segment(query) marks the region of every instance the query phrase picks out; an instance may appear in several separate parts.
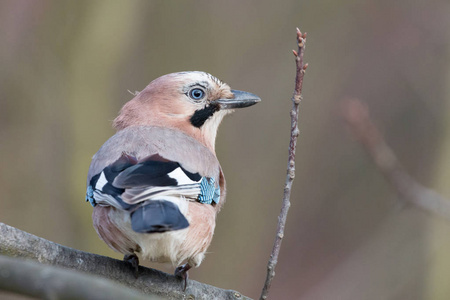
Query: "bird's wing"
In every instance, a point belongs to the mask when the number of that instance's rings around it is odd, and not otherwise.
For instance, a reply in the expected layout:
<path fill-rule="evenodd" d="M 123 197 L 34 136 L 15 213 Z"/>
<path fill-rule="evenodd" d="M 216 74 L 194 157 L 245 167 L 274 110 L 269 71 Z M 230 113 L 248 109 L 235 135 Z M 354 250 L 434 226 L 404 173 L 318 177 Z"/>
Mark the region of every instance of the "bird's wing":
<path fill-rule="evenodd" d="M 135 141 L 134 132 L 125 136 L 112 137 L 113 141 L 108 141 L 94 157 L 89 174 L 86 198 L 93 205 L 110 205 L 120 209 L 134 210 L 136 206 L 143 202 L 151 200 L 160 200 L 168 196 L 184 197 L 188 200 L 194 200 L 208 204 L 217 204 L 220 199 L 220 167 L 214 155 L 208 150 L 189 137 L 172 135 L 170 140 L 163 140 L 158 137 L 167 134 L 166 129 L 161 130 L 157 129 L 151 131 L 152 135 L 145 135 L 139 134 L 141 143 L 142 137 L 153 137 L 145 139 L 146 147 L 139 145 L 130 148 L 130 143 L 123 143 L 116 140 L 124 138 L 130 142 Z M 117 157 L 117 145 L 128 145 L 116 160 L 100 169 L 99 166 L 111 159 L 103 152 L 107 151 Z M 186 151 L 188 150 L 200 152 L 196 155 Z M 113 146 L 112 151 L 108 147 L 108 142 Z M 206 164 L 205 161 L 212 161 L 213 165 Z M 151 154 L 142 158 L 142 154 Z M 93 167 L 98 173 L 92 172 Z"/>
<path fill-rule="evenodd" d="M 124 153 L 117 161 L 106 167 L 98 174 L 92 177 L 88 187 L 86 200 L 90 201 L 94 206 L 97 204 L 110 205 L 122 209 L 128 210 L 142 202 L 153 200 L 161 200 L 168 196 L 172 196 L 183 197 L 189 200 L 195 200 L 207 204 L 218 203 L 220 198 L 220 187 L 216 187 L 214 178 L 210 177 L 202 176 L 198 173 L 192 173 L 186 170 L 180 163 L 168 160 L 163 158 L 157 154 L 150 156 L 138 161 L 135 157 L 128 155 Z"/>

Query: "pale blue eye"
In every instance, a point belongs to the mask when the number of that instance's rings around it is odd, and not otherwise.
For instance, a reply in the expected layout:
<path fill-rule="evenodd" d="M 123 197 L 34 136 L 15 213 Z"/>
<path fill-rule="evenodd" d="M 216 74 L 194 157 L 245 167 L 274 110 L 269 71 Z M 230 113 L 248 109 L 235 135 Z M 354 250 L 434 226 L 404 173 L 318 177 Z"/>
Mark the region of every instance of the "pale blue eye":
<path fill-rule="evenodd" d="M 196 88 L 189 91 L 189 97 L 193 99 L 194 100 L 199 100 L 203 98 L 205 94 L 205 93 L 202 89 Z"/>

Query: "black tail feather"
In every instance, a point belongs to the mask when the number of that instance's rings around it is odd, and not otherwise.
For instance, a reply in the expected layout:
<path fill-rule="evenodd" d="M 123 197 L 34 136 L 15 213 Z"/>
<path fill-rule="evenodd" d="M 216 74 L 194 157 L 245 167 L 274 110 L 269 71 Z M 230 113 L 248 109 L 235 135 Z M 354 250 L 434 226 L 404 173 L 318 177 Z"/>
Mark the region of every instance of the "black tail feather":
<path fill-rule="evenodd" d="M 189 226 L 189 222 L 180 211 L 177 205 L 169 201 L 157 200 L 152 200 L 135 210 L 131 215 L 131 222 L 133 230 L 140 233 L 153 233 L 170 231 L 183 229 Z"/>

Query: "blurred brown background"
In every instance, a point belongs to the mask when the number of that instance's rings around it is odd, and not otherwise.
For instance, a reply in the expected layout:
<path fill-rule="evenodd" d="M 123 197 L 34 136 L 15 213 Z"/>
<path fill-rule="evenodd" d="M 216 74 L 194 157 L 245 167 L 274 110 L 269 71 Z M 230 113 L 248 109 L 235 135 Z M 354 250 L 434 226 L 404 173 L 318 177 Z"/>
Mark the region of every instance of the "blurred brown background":
<path fill-rule="evenodd" d="M 128 91 L 142 90 L 151 80 L 163 74 L 185 70 L 206 70 L 234 88 L 253 92 L 264 100 L 257 106 L 237 112 L 224 121 L 218 136 L 217 151 L 228 181 L 228 201 L 219 216 L 215 237 L 206 259 L 200 268 L 190 272 L 190 278 L 223 288 L 236 290 L 258 299 L 266 273 L 267 260 L 272 247 L 284 184 L 295 66 L 291 49 L 295 48 L 295 27 L 309 33 L 305 57 L 309 65 L 304 84 L 304 99 L 301 105 L 296 177 L 286 232 L 270 296 L 276 299 L 450 299 L 450 223 L 411 206 L 402 204 L 358 144 L 354 142 L 339 114 L 339 102 L 346 97 L 358 97 L 369 105 L 374 120 L 410 174 L 450 199 L 450 4 L 449 0 L 273 1 L 90 1 L 0 0 L 0 221 L 58 243 L 86 251 L 121 258 L 98 239 L 91 223 L 91 206 L 84 202 L 85 178 L 91 157 L 113 132 L 110 125 L 122 105 L 132 97 Z M 173 269 L 154 265 L 168 272 Z"/>

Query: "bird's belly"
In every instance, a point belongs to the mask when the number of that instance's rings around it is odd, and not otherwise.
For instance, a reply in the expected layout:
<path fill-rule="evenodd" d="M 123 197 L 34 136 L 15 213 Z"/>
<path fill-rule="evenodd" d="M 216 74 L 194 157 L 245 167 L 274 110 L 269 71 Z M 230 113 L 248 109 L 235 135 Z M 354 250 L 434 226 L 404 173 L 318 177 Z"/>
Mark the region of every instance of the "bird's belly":
<path fill-rule="evenodd" d="M 98 205 L 94 208 L 93 219 L 95 228 L 102 240 L 111 248 L 121 253 L 126 254 L 136 253 L 141 254 L 142 258 L 151 261 L 165 263 L 170 263 L 175 266 L 181 265 L 185 260 L 192 266 L 197 267 L 204 258 L 204 254 L 211 241 L 215 225 L 215 211 L 213 206 L 185 200 L 187 204 L 186 208 L 182 209 L 190 224 L 188 228 L 160 233 L 139 233 L 134 231 L 131 226 L 130 213 L 110 206 L 102 206 Z"/>
<path fill-rule="evenodd" d="M 185 229 L 160 233 L 136 233 L 131 227 L 130 212 L 114 209 L 114 208 L 110 210 L 108 215 L 110 219 L 120 231 L 137 245 L 137 249 L 133 249 L 133 251 L 141 254 L 142 258 L 151 261 L 165 263 L 171 263 L 175 266 L 179 265 L 188 258 L 184 255 L 180 255 L 182 251 L 180 251 L 182 245 L 186 238 L 188 229 Z"/>
<path fill-rule="evenodd" d="M 140 253 L 144 259 L 147 259 L 151 261 L 163 263 L 171 263 L 175 266 L 181 265 L 184 260 L 188 259 L 188 256 L 182 255 L 182 251 L 180 250 L 184 241 L 185 241 L 188 229 L 174 231 L 161 233 L 143 234 L 139 234 L 139 239 Z"/>

